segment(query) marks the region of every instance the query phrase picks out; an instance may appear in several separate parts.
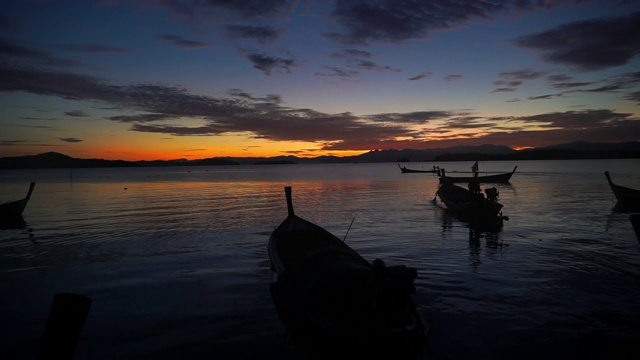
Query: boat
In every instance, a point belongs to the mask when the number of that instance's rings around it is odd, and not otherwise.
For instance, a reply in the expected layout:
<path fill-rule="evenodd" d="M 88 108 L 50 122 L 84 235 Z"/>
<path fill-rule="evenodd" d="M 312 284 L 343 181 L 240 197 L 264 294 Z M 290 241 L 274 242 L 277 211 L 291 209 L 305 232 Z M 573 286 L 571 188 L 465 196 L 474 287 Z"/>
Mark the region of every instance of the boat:
<path fill-rule="evenodd" d="M 617 201 L 615 208 L 619 210 L 626 211 L 640 211 L 640 190 L 635 189 L 618 185 L 613 183 L 611 179 L 609 171 L 605 171 L 604 173 L 611 189 Z"/>
<path fill-rule="evenodd" d="M 471 182 L 468 190 L 452 183 L 445 183 L 441 185 L 436 193 L 435 202 L 438 197 L 445 205 L 447 210 L 462 220 L 467 222 L 473 227 L 477 229 L 495 230 L 500 229 L 509 218 L 502 215 L 502 211 L 503 205 L 498 202 L 499 191 L 494 187 L 485 189 L 485 194 L 482 194 L 478 182 Z"/>
<path fill-rule="evenodd" d="M 270 293 L 279 317 L 299 350 L 312 358 L 342 357 L 361 358 L 414 358 L 419 356 L 426 345 L 427 331 L 426 323 L 412 301 L 417 270 L 403 265 L 388 266 L 380 259 L 369 262 L 339 238 L 323 228 L 294 214 L 291 197 L 291 187 L 285 187 L 288 215 L 284 221 L 271 233 L 268 244 L 268 254 L 272 270 L 278 279 L 270 284 Z"/>
<path fill-rule="evenodd" d="M 401 164 L 397 164 L 400 169 L 402 173 L 437 173 L 439 172 L 439 168 L 434 166 L 432 169 L 423 170 L 415 169 L 410 169 L 400 165 Z"/>
<path fill-rule="evenodd" d="M 449 183 L 468 183 L 472 181 L 476 181 L 480 183 L 509 183 L 511 178 L 515 172 L 518 166 L 515 166 L 512 172 L 489 175 L 480 176 L 476 171 L 473 176 L 463 176 L 459 177 L 449 176 L 446 175 L 445 169 L 441 169 L 441 173 L 439 179 L 440 184 Z"/>
<path fill-rule="evenodd" d="M 10 227 L 15 224 L 21 224 L 25 222 L 22 216 L 25 209 L 30 199 L 33 192 L 35 186 L 35 182 L 31 182 L 26 196 L 25 198 L 18 200 L 4 203 L 0 204 L 0 226 L 5 227 Z"/>
<path fill-rule="evenodd" d="M 640 214 L 631 214 L 629 218 L 635 233 L 638 241 L 640 241 Z"/>

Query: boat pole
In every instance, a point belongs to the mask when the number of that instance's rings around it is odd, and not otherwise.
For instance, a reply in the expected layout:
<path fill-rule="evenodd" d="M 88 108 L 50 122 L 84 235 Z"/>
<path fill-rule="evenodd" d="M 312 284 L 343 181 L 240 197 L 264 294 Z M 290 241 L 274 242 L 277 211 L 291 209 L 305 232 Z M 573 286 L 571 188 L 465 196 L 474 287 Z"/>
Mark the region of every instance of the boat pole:
<path fill-rule="evenodd" d="M 295 215 L 294 214 L 294 211 L 292 201 L 292 190 L 291 186 L 287 186 L 286 185 L 285 190 L 287 205 L 288 215 L 291 216 Z"/>

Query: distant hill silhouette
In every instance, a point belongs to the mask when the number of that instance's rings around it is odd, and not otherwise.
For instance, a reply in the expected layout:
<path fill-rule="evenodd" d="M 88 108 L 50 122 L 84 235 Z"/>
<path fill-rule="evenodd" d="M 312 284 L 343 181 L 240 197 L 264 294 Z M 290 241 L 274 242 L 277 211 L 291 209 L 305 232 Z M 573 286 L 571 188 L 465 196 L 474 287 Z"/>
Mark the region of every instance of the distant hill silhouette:
<path fill-rule="evenodd" d="M 393 149 L 383 150 L 374 150 L 360 155 L 343 157 L 329 156 L 322 156 L 314 158 L 299 158 L 294 156 L 222 158 L 218 157 L 194 160 L 178 159 L 174 160 L 136 161 L 73 158 L 63 154 L 52 152 L 28 156 L 0 158 L 0 169 L 55 168 L 84 168 L 117 167 L 172 166 L 261 164 L 269 165 L 305 163 L 360 163 L 383 162 L 418 162 L 441 161 L 512 160 L 583 159 L 628 158 L 640 158 L 640 142 L 636 141 L 617 143 L 593 143 L 581 141 L 571 143 L 555 145 L 542 148 L 528 149 L 517 151 L 505 146 L 488 145 L 474 146 L 459 146 L 447 148 L 418 150 L 412 149 L 397 150 Z"/>

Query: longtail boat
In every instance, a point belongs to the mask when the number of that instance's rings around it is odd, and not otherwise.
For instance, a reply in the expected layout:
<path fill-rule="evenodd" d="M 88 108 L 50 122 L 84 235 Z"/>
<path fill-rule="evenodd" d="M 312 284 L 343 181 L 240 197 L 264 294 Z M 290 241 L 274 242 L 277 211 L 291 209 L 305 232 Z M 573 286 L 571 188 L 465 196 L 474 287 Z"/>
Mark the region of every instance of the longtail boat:
<path fill-rule="evenodd" d="M 515 166 L 512 172 L 489 175 L 465 176 L 459 177 L 451 176 L 447 176 L 445 171 L 441 168 L 441 173 L 439 179 L 440 184 L 448 183 L 468 183 L 474 181 L 481 183 L 509 183 L 511 178 L 515 172 L 518 166 Z"/>
<path fill-rule="evenodd" d="M 435 167 L 431 169 L 410 169 L 400 165 L 401 164 L 397 164 L 400 169 L 402 173 L 438 173 L 439 170 L 440 169 Z"/>
<path fill-rule="evenodd" d="M 615 208 L 626 211 L 640 211 L 640 190 L 635 189 L 618 185 L 613 183 L 610 176 L 609 171 L 605 171 L 604 173 L 611 189 L 613 193 L 616 198 L 617 202 Z"/>
<path fill-rule="evenodd" d="M 403 265 L 387 266 L 379 258 L 370 263 L 343 241 L 323 228 L 294 214 L 291 197 L 291 187 L 285 187 L 288 211 L 288 216 L 271 234 L 268 244 L 268 253 L 272 270 L 277 274 L 277 280 L 270 285 L 271 296 L 281 321 L 286 327 L 293 341 L 302 352 L 313 358 L 329 358 L 337 356 L 341 358 L 414 358 L 420 356 L 426 343 L 427 327 L 412 300 L 417 270 Z"/>
<path fill-rule="evenodd" d="M 502 211 L 503 205 L 498 202 L 498 190 L 494 187 L 485 189 L 486 196 L 480 192 L 479 185 L 472 191 L 451 183 L 445 183 L 440 186 L 436 194 L 445 205 L 447 210 L 462 220 L 467 222 L 473 227 L 488 230 L 496 230 L 501 228 L 504 222 L 508 217 L 502 215 Z"/>
<path fill-rule="evenodd" d="M 22 199 L 4 203 L 0 204 L 0 226 L 5 227 L 9 227 L 13 224 L 20 224 L 24 222 L 22 215 L 30 199 L 33 192 L 35 186 L 35 182 L 31 182 L 27 193 L 26 197 Z"/>

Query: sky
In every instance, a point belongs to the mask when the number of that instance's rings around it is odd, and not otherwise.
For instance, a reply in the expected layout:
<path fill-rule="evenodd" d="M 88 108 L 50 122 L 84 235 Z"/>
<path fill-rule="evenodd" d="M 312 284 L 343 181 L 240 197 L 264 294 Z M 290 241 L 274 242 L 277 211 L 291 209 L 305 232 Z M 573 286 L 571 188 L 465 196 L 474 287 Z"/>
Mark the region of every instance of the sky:
<path fill-rule="evenodd" d="M 518 149 L 580 141 L 615 142 L 640 140 L 640 1 L 484 0 L 297 0 L 3 0 L 0 15 L 0 157 L 31 155 L 54 151 L 78 158 L 138 160 L 198 159 L 214 157 L 351 156 L 377 149 L 424 149 L 466 145 L 496 144 Z"/>

